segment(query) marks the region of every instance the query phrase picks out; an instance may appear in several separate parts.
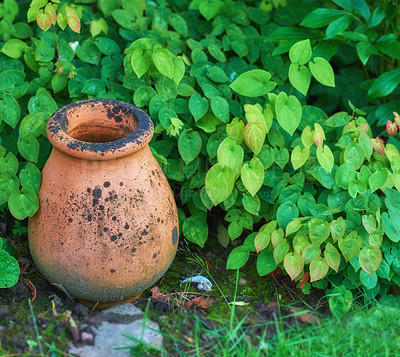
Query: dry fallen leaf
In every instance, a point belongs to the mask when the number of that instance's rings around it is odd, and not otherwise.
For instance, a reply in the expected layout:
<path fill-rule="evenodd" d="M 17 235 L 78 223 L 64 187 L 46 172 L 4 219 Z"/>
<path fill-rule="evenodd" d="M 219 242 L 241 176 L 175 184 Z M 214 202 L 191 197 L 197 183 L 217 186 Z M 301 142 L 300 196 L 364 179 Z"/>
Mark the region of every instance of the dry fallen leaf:
<path fill-rule="evenodd" d="M 191 300 L 192 304 L 200 307 L 206 309 L 210 307 L 210 306 L 216 301 L 210 298 L 207 298 L 203 297 L 199 296 L 201 297 L 197 297 Z"/>
<path fill-rule="evenodd" d="M 309 311 L 296 308 L 292 307 L 289 307 L 288 310 L 299 322 L 311 324 L 316 323 L 320 320 L 319 319 L 311 314 Z"/>
<path fill-rule="evenodd" d="M 249 303 L 242 301 L 237 301 L 233 302 L 229 302 L 229 305 L 241 306 L 245 306 L 249 304 Z"/>
<path fill-rule="evenodd" d="M 191 337 L 189 337 L 185 335 L 182 336 L 190 343 L 193 344 L 195 343 L 195 340 Z"/>
<path fill-rule="evenodd" d="M 31 265 L 30 261 L 28 259 L 21 257 L 23 258 L 18 259 L 18 262 L 20 269 L 21 272 L 26 272 Z"/>
<path fill-rule="evenodd" d="M 153 287 L 151 290 L 152 294 L 152 298 L 156 299 L 160 301 L 169 303 L 172 301 L 178 305 L 183 305 L 184 308 L 188 309 L 192 307 L 200 307 L 206 309 L 210 307 L 215 301 L 208 297 L 201 297 L 203 296 L 196 297 L 191 300 L 186 300 L 184 303 L 183 300 L 188 298 L 181 294 L 177 294 L 181 297 L 178 299 L 175 294 L 162 294 L 159 287 Z"/>
<path fill-rule="evenodd" d="M 165 294 L 161 293 L 160 288 L 156 286 L 151 289 L 152 294 L 152 298 L 154 298 L 161 301 L 166 302 L 170 302 L 172 299 L 172 295 L 170 294 Z"/>
<path fill-rule="evenodd" d="M 37 292 L 36 288 L 30 280 L 26 278 L 25 280 L 24 278 L 24 281 L 25 285 L 26 285 L 31 289 L 32 295 L 31 299 L 30 299 L 32 303 L 36 298 Z"/>
<path fill-rule="evenodd" d="M 299 280 L 299 288 L 302 289 L 303 289 L 304 285 L 308 282 L 310 276 L 309 272 L 305 272 L 307 273 L 304 273 L 303 277 Z"/>
<path fill-rule="evenodd" d="M 265 309 L 266 311 L 270 311 L 274 310 L 278 307 L 278 303 L 274 300 L 270 301 L 267 305 Z"/>

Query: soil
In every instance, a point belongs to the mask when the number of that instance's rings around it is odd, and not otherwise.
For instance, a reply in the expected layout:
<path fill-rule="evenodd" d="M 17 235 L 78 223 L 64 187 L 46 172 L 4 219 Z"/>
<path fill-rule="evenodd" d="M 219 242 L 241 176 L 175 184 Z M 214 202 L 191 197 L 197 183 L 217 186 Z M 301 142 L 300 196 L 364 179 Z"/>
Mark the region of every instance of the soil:
<path fill-rule="evenodd" d="M 18 283 L 9 289 L 0 289 L 0 356 L 7 355 L 30 356 L 40 353 L 35 328 L 36 321 L 43 349 L 45 355 L 61 356 L 68 352 L 68 343 L 83 344 L 92 344 L 94 332 L 90 327 L 101 323 L 95 311 L 89 309 L 76 301 L 70 300 L 64 293 L 48 283 L 35 268 L 30 256 L 26 236 L 10 237 L 11 243 L 17 251 L 22 272 Z M 206 247 L 200 250 L 196 246 L 181 242 L 176 258 L 168 271 L 159 282 L 145 291 L 134 304 L 143 311 L 147 310 L 148 318 L 159 323 L 161 331 L 179 340 L 191 340 L 194 335 L 195 320 L 200 319 L 206 328 L 212 330 L 220 327 L 230 318 L 231 306 L 227 304 L 234 300 L 236 281 L 236 271 L 229 271 L 224 268 L 230 250 L 222 247 L 211 238 Z M 275 322 L 283 315 L 286 327 L 311 322 L 303 318 L 289 316 L 298 311 L 292 308 L 307 309 L 306 304 L 320 313 L 327 313 L 327 303 L 322 297 L 323 293 L 317 290 L 306 296 L 291 282 L 290 278 L 277 271 L 274 275 L 259 277 L 256 271 L 255 256 L 252 256 L 244 269 L 239 271 L 236 299 L 235 316 L 238 321 L 244 319 L 243 328 L 252 330 L 251 335 L 260 336 L 265 332 L 265 326 L 260 328 L 260 324 L 270 321 Z M 183 279 L 199 274 L 205 276 L 213 282 L 213 289 L 209 292 L 198 290 L 195 283 L 191 286 L 179 286 Z M 216 301 L 206 309 L 195 304 L 189 308 L 182 303 L 192 300 L 197 297 Z M 161 293 L 169 295 L 172 299 L 165 301 L 160 296 L 152 297 L 151 289 L 155 286 L 159 287 Z M 169 339 L 164 338 L 164 346 L 173 357 L 177 342 L 171 343 Z M 276 334 L 276 324 L 269 324 L 265 334 L 268 339 Z M 201 341 L 205 350 L 213 342 L 206 336 L 202 336 Z M 183 344 L 179 348 L 190 355 L 187 345 Z M 136 350 L 137 355 L 146 356 L 146 351 Z"/>

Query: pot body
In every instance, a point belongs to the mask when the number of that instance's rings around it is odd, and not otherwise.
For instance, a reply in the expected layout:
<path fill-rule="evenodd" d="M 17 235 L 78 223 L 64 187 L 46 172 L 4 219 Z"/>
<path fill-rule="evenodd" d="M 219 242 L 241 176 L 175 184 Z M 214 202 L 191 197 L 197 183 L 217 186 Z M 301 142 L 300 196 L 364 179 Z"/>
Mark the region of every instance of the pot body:
<path fill-rule="evenodd" d="M 177 209 L 171 189 L 158 163 L 147 145 L 128 154 L 108 160 L 88 160 L 68 154 L 54 146 L 50 156 L 42 172 L 42 182 L 39 194 L 39 210 L 29 221 L 29 243 L 31 254 L 35 264 L 44 277 L 54 284 L 64 289 L 70 294 L 84 301 L 103 304 L 116 303 L 132 299 L 160 278 L 168 268 L 176 253 L 179 232 Z"/>

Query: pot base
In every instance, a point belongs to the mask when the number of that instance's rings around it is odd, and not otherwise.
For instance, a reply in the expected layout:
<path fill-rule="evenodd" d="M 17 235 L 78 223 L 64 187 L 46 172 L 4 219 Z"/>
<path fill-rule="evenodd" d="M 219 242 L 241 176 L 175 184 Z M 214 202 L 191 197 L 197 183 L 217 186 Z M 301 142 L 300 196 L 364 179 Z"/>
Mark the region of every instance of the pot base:
<path fill-rule="evenodd" d="M 136 300 L 141 296 L 143 292 L 141 292 L 134 296 L 124 300 L 116 302 L 104 303 L 97 302 L 87 301 L 77 298 L 78 301 L 84 305 L 90 308 L 102 310 L 115 305 L 123 304 L 132 302 Z"/>

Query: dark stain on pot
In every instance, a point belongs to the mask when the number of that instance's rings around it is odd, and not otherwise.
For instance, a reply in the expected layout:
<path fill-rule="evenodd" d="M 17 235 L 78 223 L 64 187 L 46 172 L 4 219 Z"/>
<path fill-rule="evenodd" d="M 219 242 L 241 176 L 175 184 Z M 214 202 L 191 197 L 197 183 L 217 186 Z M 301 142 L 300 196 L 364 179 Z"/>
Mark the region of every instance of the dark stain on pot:
<path fill-rule="evenodd" d="M 105 181 L 103 185 L 104 185 L 105 188 L 107 188 L 112 184 L 108 181 Z"/>
<path fill-rule="evenodd" d="M 157 253 L 154 253 L 153 255 L 153 259 L 155 259 L 157 257 Z"/>
<path fill-rule="evenodd" d="M 177 243 L 178 239 L 178 231 L 176 225 L 173 229 L 172 234 L 172 242 L 174 246 Z"/>
<path fill-rule="evenodd" d="M 122 237 L 122 233 L 118 233 L 118 237 Z"/>
<path fill-rule="evenodd" d="M 141 232 L 141 236 L 149 235 L 148 234 L 148 233 L 147 229 L 145 229 Z"/>
<path fill-rule="evenodd" d="M 102 190 L 98 188 L 94 189 L 92 193 L 93 197 L 97 198 L 97 199 L 101 197 L 102 195 Z"/>
<path fill-rule="evenodd" d="M 115 217 L 114 215 L 112 218 L 113 221 L 116 221 L 117 219 L 116 215 Z"/>
<path fill-rule="evenodd" d="M 102 210 L 100 211 L 104 210 L 104 206 L 102 205 L 100 205 L 99 208 L 99 210 Z"/>
<path fill-rule="evenodd" d="M 111 237 L 111 241 L 116 241 L 117 240 L 117 236 L 116 235 L 112 235 Z"/>
<path fill-rule="evenodd" d="M 110 269 L 111 274 L 112 273 L 115 273 L 116 270 L 112 269 Z"/>
<path fill-rule="evenodd" d="M 77 112 L 82 106 L 89 105 L 93 107 L 98 104 L 104 108 L 107 113 L 108 118 L 115 121 L 116 123 L 120 123 L 125 119 L 126 124 L 134 118 L 135 123 L 135 129 L 132 133 L 131 123 L 127 129 L 129 135 L 119 140 L 102 143 L 90 143 L 77 140 L 72 140 L 68 137 L 65 139 L 67 148 L 77 151 L 86 152 L 84 151 L 94 152 L 102 156 L 107 152 L 114 152 L 133 142 L 139 146 L 143 144 L 153 132 L 153 125 L 146 113 L 130 104 L 112 100 L 104 99 L 89 99 L 91 100 L 80 101 L 72 103 L 56 111 L 49 120 L 47 128 L 49 136 L 54 137 L 58 136 L 58 140 L 62 139 L 68 130 L 69 123 L 68 118 L 72 115 L 77 115 Z"/>
<path fill-rule="evenodd" d="M 104 227 L 103 230 L 105 232 L 109 231 L 108 230 L 108 227 Z"/>
<path fill-rule="evenodd" d="M 160 218 L 157 218 L 157 222 L 160 222 Z"/>
<path fill-rule="evenodd" d="M 122 182 L 120 182 L 119 185 L 122 186 L 125 184 Z"/>
<path fill-rule="evenodd" d="M 132 253 L 136 252 L 136 248 L 133 247 L 131 250 L 131 252 L 134 252 Z"/>
<path fill-rule="evenodd" d="M 129 227 L 130 227 L 128 223 L 126 223 L 124 227 L 125 229 L 129 229 Z"/>
<path fill-rule="evenodd" d="M 92 220 L 92 216 L 90 213 L 87 217 L 87 219 L 90 223 Z"/>
<path fill-rule="evenodd" d="M 68 222 L 70 223 L 74 220 L 72 218 L 68 218 Z"/>

